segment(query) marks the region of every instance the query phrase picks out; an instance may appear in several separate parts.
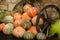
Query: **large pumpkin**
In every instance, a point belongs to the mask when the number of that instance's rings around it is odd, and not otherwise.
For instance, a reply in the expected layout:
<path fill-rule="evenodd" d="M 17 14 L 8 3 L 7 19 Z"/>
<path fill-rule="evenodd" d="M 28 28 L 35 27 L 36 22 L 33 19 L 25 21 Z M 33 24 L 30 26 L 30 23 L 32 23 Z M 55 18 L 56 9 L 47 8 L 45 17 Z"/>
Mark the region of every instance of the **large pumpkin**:
<path fill-rule="evenodd" d="M 37 31 L 36 26 L 32 26 L 28 31 L 32 32 L 33 33 L 35 34 L 33 35 L 37 35 L 38 32 Z"/>
<path fill-rule="evenodd" d="M 27 5 L 24 5 L 23 9 L 24 11 L 25 12 L 31 8 L 33 6 L 29 4 L 25 4 Z"/>
<path fill-rule="evenodd" d="M 37 16 L 34 16 L 32 19 L 33 26 L 34 25 L 36 25 Z M 40 18 L 39 20 L 39 24 L 43 24 L 44 22 L 43 18 Z"/>
<path fill-rule="evenodd" d="M 8 15 L 4 17 L 3 21 L 6 23 L 13 23 L 14 21 L 13 17 L 9 15 Z"/>
<path fill-rule="evenodd" d="M 4 26 L 5 28 L 5 23 L 1 23 L 3 24 L 0 24 L 0 31 L 3 31 Z"/>
<path fill-rule="evenodd" d="M 26 11 L 24 14 L 23 12 L 22 19 L 25 20 L 31 20 L 31 17 L 28 16 Z"/>
<path fill-rule="evenodd" d="M 26 32 L 23 34 L 23 38 L 26 39 L 34 39 L 35 36 L 34 35 L 32 32 Z"/>
<path fill-rule="evenodd" d="M 31 23 L 29 20 L 23 20 L 20 25 L 21 26 L 25 29 L 26 29 L 30 28 L 32 24 Z"/>
<path fill-rule="evenodd" d="M 18 20 L 15 20 L 14 23 L 14 27 L 16 27 L 20 25 L 22 21 L 22 19 Z"/>
<path fill-rule="evenodd" d="M 3 33 L 7 35 L 13 34 L 12 33 L 14 28 L 13 24 L 9 23 L 8 24 L 7 23 L 3 29 Z"/>
<path fill-rule="evenodd" d="M 16 20 L 20 20 L 22 17 L 23 16 L 19 13 L 15 13 L 14 16 L 15 21 Z"/>
<path fill-rule="evenodd" d="M 31 7 L 33 8 L 30 8 L 27 12 L 30 17 L 33 17 L 37 15 L 38 13 L 38 9 L 35 7 Z"/>
<path fill-rule="evenodd" d="M 22 37 L 25 31 L 26 30 L 21 27 L 20 26 L 16 27 L 13 31 L 13 35 L 19 38 Z"/>

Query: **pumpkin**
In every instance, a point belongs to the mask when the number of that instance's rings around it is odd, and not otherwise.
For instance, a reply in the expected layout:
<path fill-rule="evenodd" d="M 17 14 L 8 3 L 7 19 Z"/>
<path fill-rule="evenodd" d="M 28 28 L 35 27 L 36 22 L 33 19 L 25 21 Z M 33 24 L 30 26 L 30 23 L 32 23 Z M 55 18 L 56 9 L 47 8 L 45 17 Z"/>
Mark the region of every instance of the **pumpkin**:
<path fill-rule="evenodd" d="M 22 18 L 24 20 L 31 20 L 31 17 L 28 16 L 27 13 L 23 13 Z"/>
<path fill-rule="evenodd" d="M 7 35 L 8 35 L 12 34 L 14 27 L 12 23 L 8 23 L 8 25 L 7 23 L 3 29 L 3 33 Z"/>
<path fill-rule="evenodd" d="M 13 31 L 13 35 L 18 38 L 22 37 L 25 31 L 26 30 L 21 27 L 20 26 L 16 27 Z"/>
<path fill-rule="evenodd" d="M 23 34 L 23 38 L 26 39 L 34 39 L 35 36 L 34 35 L 32 32 L 26 32 Z"/>
<path fill-rule="evenodd" d="M 22 20 L 21 24 L 19 25 L 21 26 L 25 29 L 26 29 L 30 28 L 32 24 L 31 23 L 29 20 Z"/>
<path fill-rule="evenodd" d="M 33 6 L 29 4 L 25 4 L 27 5 L 24 5 L 23 9 L 24 11 L 25 12 L 31 8 Z"/>
<path fill-rule="evenodd" d="M 22 17 L 23 16 L 19 13 L 15 13 L 14 16 L 14 20 L 20 20 Z"/>
<path fill-rule="evenodd" d="M 33 17 L 37 15 L 38 13 L 38 9 L 34 7 L 30 8 L 27 12 L 27 14 L 31 17 Z"/>
<path fill-rule="evenodd" d="M 0 31 L 3 31 L 4 26 L 5 28 L 5 23 L 1 23 L 3 24 L 0 24 Z"/>
<path fill-rule="evenodd" d="M 34 33 L 35 37 L 36 36 L 38 32 L 37 31 L 36 26 L 33 26 L 29 28 L 31 29 L 27 30 L 31 32 Z"/>
<path fill-rule="evenodd" d="M 38 33 L 37 35 L 37 39 L 40 40 L 45 40 L 46 39 L 46 35 L 43 33 Z"/>
<path fill-rule="evenodd" d="M 14 23 L 14 27 L 16 27 L 20 25 L 22 21 L 22 19 L 18 20 L 15 20 Z"/>
<path fill-rule="evenodd" d="M 13 23 L 14 21 L 13 17 L 9 15 L 8 15 L 4 17 L 3 21 L 6 23 Z"/>
<path fill-rule="evenodd" d="M 33 26 L 34 25 L 36 25 L 36 22 L 37 16 L 34 16 L 32 19 Z M 44 22 L 43 18 L 40 18 L 39 20 L 39 24 L 43 24 Z"/>

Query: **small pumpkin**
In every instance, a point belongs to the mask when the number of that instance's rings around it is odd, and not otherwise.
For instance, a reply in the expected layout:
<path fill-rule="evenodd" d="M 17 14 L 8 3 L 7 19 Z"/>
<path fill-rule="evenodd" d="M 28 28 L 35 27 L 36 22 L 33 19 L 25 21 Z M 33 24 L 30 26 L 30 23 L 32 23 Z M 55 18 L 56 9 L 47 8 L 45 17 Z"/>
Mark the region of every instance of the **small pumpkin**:
<path fill-rule="evenodd" d="M 13 23 L 14 21 L 13 17 L 9 15 L 8 15 L 4 17 L 3 21 L 6 23 Z"/>
<path fill-rule="evenodd" d="M 23 34 L 23 38 L 26 39 L 34 39 L 35 36 L 34 35 L 32 32 L 26 32 Z"/>
<path fill-rule="evenodd" d="M 38 33 L 37 35 L 37 39 L 40 40 L 45 40 L 46 39 L 46 35 L 43 33 Z"/>
<path fill-rule="evenodd" d="M 32 19 L 33 26 L 34 25 L 36 25 L 36 22 L 37 16 L 34 16 Z M 40 18 L 39 20 L 39 24 L 43 24 L 44 22 L 43 18 Z"/>
<path fill-rule="evenodd" d="M 31 20 L 31 17 L 28 16 L 26 12 L 24 14 L 23 12 L 22 19 L 25 20 Z"/>
<path fill-rule="evenodd" d="M 19 13 L 15 13 L 14 16 L 14 20 L 20 20 L 22 17 L 23 16 Z"/>
<path fill-rule="evenodd" d="M 0 31 L 3 31 L 4 26 L 5 28 L 5 23 L 1 23 L 3 24 L 0 24 Z"/>
<path fill-rule="evenodd" d="M 7 23 L 3 29 L 3 33 L 7 35 L 8 35 L 12 34 L 14 27 L 12 23 L 8 23 L 8 25 Z"/>
<path fill-rule="evenodd" d="M 29 30 L 27 30 L 31 32 L 36 36 L 38 33 L 36 27 L 37 26 L 31 26 Z"/>
<path fill-rule="evenodd" d="M 23 9 L 24 11 L 25 12 L 31 8 L 33 6 L 29 4 L 25 4 L 27 5 L 24 5 Z"/>
<path fill-rule="evenodd" d="M 18 38 L 22 37 L 25 31 L 26 30 L 19 26 L 17 27 L 13 30 L 13 35 L 17 37 Z"/>
<path fill-rule="evenodd" d="M 27 12 L 30 17 L 33 17 L 37 15 L 38 13 L 38 9 L 35 7 L 31 7 L 33 8 L 30 8 Z"/>
<path fill-rule="evenodd" d="M 19 25 L 21 26 L 25 29 L 27 29 L 31 27 L 32 23 L 28 20 L 22 20 L 21 24 Z"/>
<path fill-rule="evenodd" d="M 20 25 L 22 21 L 22 19 L 18 20 L 15 20 L 14 23 L 14 27 L 16 27 Z"/>

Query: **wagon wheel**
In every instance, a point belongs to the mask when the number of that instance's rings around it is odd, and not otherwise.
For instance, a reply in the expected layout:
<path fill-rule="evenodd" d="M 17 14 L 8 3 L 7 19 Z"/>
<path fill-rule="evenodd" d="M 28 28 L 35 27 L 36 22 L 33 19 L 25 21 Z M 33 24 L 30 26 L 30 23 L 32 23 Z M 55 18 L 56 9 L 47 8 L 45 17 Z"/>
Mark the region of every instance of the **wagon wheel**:
<path fill-rule="evenodd" d="M 41 10 L 37 18 L 38 20 L 36 20 L 36 27 L 37 27 L 37 30 L 38 32 L 45 32 L 46 34 L 48 34 L 49 27 L 47 27 L 51 25 L 51 23 L 53 23 L 55 21 L 60 18 L 60 10 L 59 7 L 57 7 L 56 5 L 48 5 Z M 40 31 L 40 28 L 41 28 L 41 24 L 39 24 L 39 20 L 42 17 L 44 19 L 44 24 L 42 24 L 42 25 L 44 25 L 42 31 Z M 50 10 L 48 10 L 49 8 Z M 49 12 L 49 11 L 51 11 Z M 48 29 L 46 30 L 46 29 Z M 46 11 L 45 11 L 46 10 Z M 51 12 L 51 13 L 50 13 Z M 45 31 L 46 31 L 46 32 Z"/>

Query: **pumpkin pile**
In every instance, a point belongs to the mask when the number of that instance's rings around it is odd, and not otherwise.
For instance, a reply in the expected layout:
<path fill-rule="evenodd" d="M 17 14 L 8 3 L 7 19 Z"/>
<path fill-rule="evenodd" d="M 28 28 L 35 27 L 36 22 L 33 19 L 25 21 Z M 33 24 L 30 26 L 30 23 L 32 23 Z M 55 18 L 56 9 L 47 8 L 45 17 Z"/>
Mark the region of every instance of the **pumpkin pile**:
<path fill-rule="evenodd" d="M 11 15 L 7 15 L 1 20 L 3 20 L 1 24 L 0 25 L 0 31 L 4 33 L 6 35 L 13 35 L 18 38 L 22 38 L 23 37 L 25 39 L 35 39 L 33 38 L 37 36 L 38 39 L 42 38 L 40 39 L 42 39 L 46 37 L 41 38 L 41 36 L 40 38 L 41 34 L 43 35 L 44 34 L 40 33 L 37 32 L 36 25 L 36 21 L 38 13 L 39 13 L 37 8 L 32 6 L 33 5 L 27 4 L 26 5 L 25 4 L 23 8 L 24 12 L 25 13 L 18 13 L 20 12 L 15 13 L 11 13 Z M 45 21 L 41 18 L 40 17 L 39 24 L 43 24 L 44 22 Z M 45 36 L 46 35 L 44 35 L 44 36 Z M 40 35 L 40 36 L 39 36 L 39 35 Z"/>

